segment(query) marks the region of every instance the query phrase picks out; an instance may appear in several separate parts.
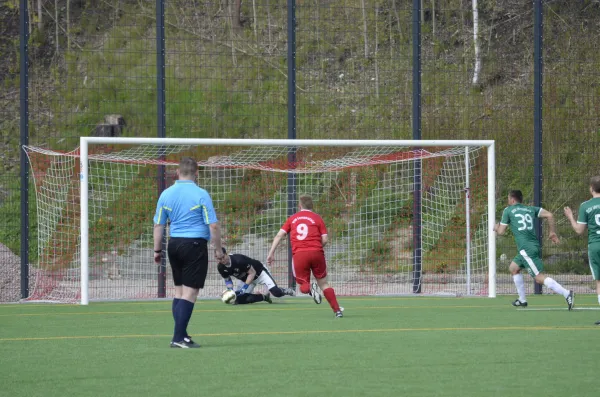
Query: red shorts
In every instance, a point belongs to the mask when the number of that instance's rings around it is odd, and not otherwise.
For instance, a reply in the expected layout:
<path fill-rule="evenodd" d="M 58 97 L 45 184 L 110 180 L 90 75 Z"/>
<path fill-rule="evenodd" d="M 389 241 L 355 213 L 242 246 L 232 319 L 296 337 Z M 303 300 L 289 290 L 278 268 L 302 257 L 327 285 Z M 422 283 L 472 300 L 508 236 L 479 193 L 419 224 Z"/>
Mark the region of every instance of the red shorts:
<path fill-rule="evenodd" d="M 316 279 L 321 279 L 327 276 L 326 262 L 324 253 L 320 251 L 302 251 L 294 254 L 293 257 L 293 265 L 294 275 L 298 284 L 306 284 L 310 283 L 311 270 Z"/>

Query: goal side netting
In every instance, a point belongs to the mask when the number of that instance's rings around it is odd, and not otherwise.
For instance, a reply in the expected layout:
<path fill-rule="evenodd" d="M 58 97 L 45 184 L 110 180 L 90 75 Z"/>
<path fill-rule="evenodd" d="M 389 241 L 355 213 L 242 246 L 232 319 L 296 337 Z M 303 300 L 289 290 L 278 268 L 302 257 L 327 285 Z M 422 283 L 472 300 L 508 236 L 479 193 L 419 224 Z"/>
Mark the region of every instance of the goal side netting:
<path fill-rule="evenodd" d="M 490 237 L 493 200 L 493 143 L 406 141 L 371 142 L 333 141 L 253 141 L 111 138 L 83 138 L 81 147 L 69 153 L 35 147 L 23 147 L 29 157 L 35 183 L 37 218 L 38 257 L 31 269 L 32 285 L 30 299 L 61 302 L 148 299 L 173 296 L 170 266 L 157 266 L 153 260 L 153 218 L 160 190 L 174 183 L 180 157 L 191 156 L 198 162 L 198 185 L 210 192 L 223 232 L 223 243 L 229 252 L 245 254 L 264 263 L 272 241 L 289 214 L 295 212 L 300 194 L 310 194 L 328 229 L 329 241 L 326 252 L 329 279 L 339 295 L 373 295 L 430 294 L 495 296 L 494 239 Z M 270 271 L 279 285 L 287 287 L 293 282 L 287 243 L 280 245 Z M 211 256 L 206 287 L 199 292 L 202 297 L 218 297 L 225 287 Z"/>

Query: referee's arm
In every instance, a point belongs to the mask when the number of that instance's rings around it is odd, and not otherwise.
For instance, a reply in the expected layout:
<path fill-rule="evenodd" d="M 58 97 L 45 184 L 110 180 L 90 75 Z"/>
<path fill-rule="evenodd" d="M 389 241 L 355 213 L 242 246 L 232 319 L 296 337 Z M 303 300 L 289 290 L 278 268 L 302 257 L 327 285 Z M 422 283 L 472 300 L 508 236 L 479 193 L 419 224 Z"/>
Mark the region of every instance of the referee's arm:
<path fill-rule="evenodd" d="M 211 239 L 213 242 L 215 249 L 215 256 L 219 261 L 224 255 L 222 251 L 221 232 L 220 224 L 217 222 L 213 223 L 212 222 L 209 226 L 211 235 Z"/>
<path fill-rule="evenodd" d="M 154 248 L 154 252 L 157 253 L 162 250 L 163 240 L 163 234 L 165 226 L 166 225 L 160 224 L 156 224 L 154 225 L 153 234 Z"/>
<path fill-rule="evenodd" d="M 214 246 L 215 250 L 215 256 L 217 260 L 223 259 L 224 255 L 222 251 L 221 230 L 214 208 L 211 197 L 207 193 L 206 197 L 201 198 L 200 206 L 204 208 L 202 212 L 204 223 L 209 226 L 210 234 L 210 239 Z"/>
<path fill-rule="evenodd" d="M 163 233 L 165 226 L 160 224 L 155 224 L 153 229 L 154 245 L 154 259 L 155 263 L 160 264 L 162 261 L 162 251 L 163 237 Z"/>
<path fill-rule="evenodd" d="M 167 209 L 164 205 L 163 198 L 163 194 L 161 194 L 157 203 L 156 212 L 154 218 L 153 238 L 154 244 L 154 259 L 155 263 L 162 263 L 162 253 L 163 243 L 164 229 L 166 225 L 168 216 Z"/>

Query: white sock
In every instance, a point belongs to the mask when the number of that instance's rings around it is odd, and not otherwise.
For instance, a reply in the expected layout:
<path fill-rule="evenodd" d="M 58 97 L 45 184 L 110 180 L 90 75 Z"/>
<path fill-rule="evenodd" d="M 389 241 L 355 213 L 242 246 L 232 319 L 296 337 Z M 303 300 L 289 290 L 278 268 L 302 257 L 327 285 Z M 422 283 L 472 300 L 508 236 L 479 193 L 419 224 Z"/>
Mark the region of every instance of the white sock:
<path fill-rule="evenodd" d="M 598 295 L 598 301 L 600 305 L 600 295 Z"/>
<path fill-rule="evenodd" d="M 563 295 L 563 297 L 567 298 L 570 292 L 563 287 L 558 283 L 550 277 L 546 277 L 544 281 L 544 285 L 549 288 L 556 293 Z"/>
<path fill-rule="evenodd" d="M 524 281 L 523 275 L 520 273 L 513 275 L 513 279 L 518 293 L 519 299 L 522 302 L 526 302 L 526 297 Z"/>

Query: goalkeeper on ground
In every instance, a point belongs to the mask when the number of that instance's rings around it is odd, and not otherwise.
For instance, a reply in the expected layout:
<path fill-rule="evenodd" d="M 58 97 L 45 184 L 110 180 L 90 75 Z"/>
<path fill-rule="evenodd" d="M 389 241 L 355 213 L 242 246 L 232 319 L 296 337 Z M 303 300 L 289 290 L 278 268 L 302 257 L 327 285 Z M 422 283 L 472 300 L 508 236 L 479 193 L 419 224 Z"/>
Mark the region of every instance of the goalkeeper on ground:
<path fill-rule="evenodd" d="M 232 276 L 238 280 L 239 288 L 236 292 L 236 297 L 235 304 L 247 304 L 265 301 L 272 304 L 271 294 L 276 297 L 290 296 L 294 296 L 294 290 L 290 288 L 279 288 L 266 267 L 259 261 L 241 254 L 227 254 L 225 248 L 223 248 L 224 255 L 220 260 L 217 268 L 221 276 L 225 279 L 226 288 L 233 290 L 233 285 Z M 269 292 L 266 294 L 253 294 L 254 287 L 259 284 L 265 284 Z"/>

